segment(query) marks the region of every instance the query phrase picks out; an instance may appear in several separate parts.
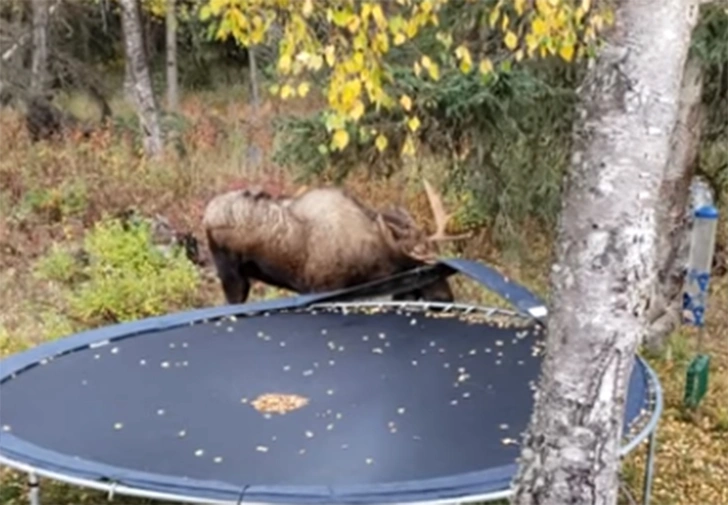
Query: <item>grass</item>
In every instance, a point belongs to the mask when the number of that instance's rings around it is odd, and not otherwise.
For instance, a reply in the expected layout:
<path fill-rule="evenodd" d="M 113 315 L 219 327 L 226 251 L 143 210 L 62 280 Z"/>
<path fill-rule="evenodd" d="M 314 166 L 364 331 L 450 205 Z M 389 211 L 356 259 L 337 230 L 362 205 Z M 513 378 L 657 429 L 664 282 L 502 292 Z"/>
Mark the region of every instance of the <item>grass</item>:
<path fill-rule="evenodd" d="M 275 192 L 296 189 L 291 176 L 269 162 L 273 129 L 271 121 L 279 105 L 269 102 L 253 112 L 233 96 L 199 95 L 186 97 L 183 103 L 184 122 L 172 124 L 186 150 L 184 157 L 174 151 L 158 162 L 143 161 L 138 155 L 139 146 L 132 135 L 97 132 L 88 140 L 73 139 L 31 145 L 24 131 L 22 119 L 15 111 L 3 110 L 0 119 L 0 262 L 0 358 L 77 330 L 85 323 L 72 318 L 61 301 L 70 287 L 37 275 L 39 265 L 64 271 L 63 258 L 47 262 L 54 247 L 78 245 L 102 216 L 133 207 L 147 214 L 163 213 L 176 228 L 201 236 L 200 219 L 205 201 L 216 192 L 259 181 Z M 647 357 L 659 375 L 665 391 L 666 410 L 660 425 L 653 505 L 728 504 L 728 354 L 728 278 L 714 281 L 705 350 L 713 356 L 710 389 L 703 405 L 695 412 L 686 412 L 681 406 L 686 367 L 695 352 L 696 332 L 686 328 L 674 334 L 664 354 Z M 454 247 L 447 252 L 484 261 L 545 295 L 550 248 L 545 233 L 536 228 L 528 230 L 529 248 L 516 257 L 502 255 L 485 233 L 464 246 Z M 378 205 L 395 201 L 407 206 L 418 219 L 432 226 L 425 196 L 417 184 L 415 168 L 388 182 L 367 180 L 365 175 L 354 175 L 348 184 L 366 200 Z M 43 502 L 55 505 L 84 505 L 106 501 L 103 494 L 43 481 Z M 0 468 L 0 505 L 26 505 L 26 483 L 20 474 Z M 196 296 L 182 308 L 222 303 L 222 294 L 213 276 L 202 276 Z M 477 302 L 503 305 L 470 281 L 458 280 L 456 288 L 459 297 Z M 638 486 L 645 457 L 640 453 L 626 459 L 623 473 L 632 484 Z M 66 97 L 66 104 L 83 116 L 89 105 L 83 97 Z M 257 285 L 252 295 L 256 298 L 276 296 L 281 292 Z M 251 163 L 248 154 L 252 143 L 262 151 L 262 164 Z M 132 116 L 120 101 L 112 102 L 122 123 Z M 116 497 L 114 504 L 147 504 L 151 501 Z M 436 166 L 426 166 L 424 171 L 436 181 Z M 297 104 L 298 109 L 306 111 L 307 104 Z"/>

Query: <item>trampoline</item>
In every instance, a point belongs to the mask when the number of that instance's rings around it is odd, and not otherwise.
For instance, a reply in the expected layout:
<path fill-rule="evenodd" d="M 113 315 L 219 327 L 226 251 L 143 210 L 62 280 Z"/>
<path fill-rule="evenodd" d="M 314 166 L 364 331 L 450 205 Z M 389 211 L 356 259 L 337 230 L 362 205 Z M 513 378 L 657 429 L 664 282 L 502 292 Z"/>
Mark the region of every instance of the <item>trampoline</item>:
<path fill-rule="evenodd" d="M 442 260 L 439 264 L 350 290 L 195 310 L 96 329 L 45 344 L 0 361 L 0 463 L 29 473 L 32 503 L 39 503 L 38 476 L 118 494 L 189 503 L 223 504 L 384 503 L 457 503 L 508 498 L 522 434 L 529 421 L 543 348 L 546 307 L 535 295 L 487 266 L 468 260 Z M 637 356 L 626 402 L 624 455 L 649 439 L 644 501 L 649 499 L 655 431 L 663 404 L 656 374 Z M 456 304 L 362 300 L 369 297 L 406 289 L 436 276 L 463 273 L 510 301 L 515 310 Z"/>

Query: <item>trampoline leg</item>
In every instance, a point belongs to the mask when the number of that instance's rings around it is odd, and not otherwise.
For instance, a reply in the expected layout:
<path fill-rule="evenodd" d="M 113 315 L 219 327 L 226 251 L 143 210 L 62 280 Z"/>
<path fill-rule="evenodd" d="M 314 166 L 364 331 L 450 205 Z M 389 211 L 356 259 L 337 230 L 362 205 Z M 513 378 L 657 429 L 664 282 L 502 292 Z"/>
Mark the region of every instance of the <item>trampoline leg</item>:
<path fill-rule="evenodd" d="M 654 472 L 654 456 L 656 441 L 656 436 L 657 428 L 655 428 L 648 438 L 648 442 L 647 455 L 645 469 L 643 493 L 643 505 L 649 505 L 651 496 Z"/>
<path fill-rule="evenodd" d="M 28 497 L 30 505 L 40 505 L 39 490 L 39 482 L 37 476 L 33 473 L 28 474 L 28 480 L 29 488 Z"/>

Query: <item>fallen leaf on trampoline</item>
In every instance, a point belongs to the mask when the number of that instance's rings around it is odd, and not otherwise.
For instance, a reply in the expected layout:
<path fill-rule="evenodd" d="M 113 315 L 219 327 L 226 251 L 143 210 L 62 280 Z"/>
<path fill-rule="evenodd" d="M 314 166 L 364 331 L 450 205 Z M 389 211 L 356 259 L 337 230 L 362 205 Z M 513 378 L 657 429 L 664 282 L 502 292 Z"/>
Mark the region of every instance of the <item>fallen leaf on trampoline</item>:
<path fill-rule="evenodd" d="M 507 438 L 503 438 L 502 441 L 503 445 L 517 445 L 518 443 L 515 439 Z"/>
<path fill-rule="evenodd" d="M 199 449 L 195 451 L 195 456 L 200 457 L 204 454 L 204 450 L 200 449 Z"/>
<path fill-rule="evenodd" d="M 163 409 L 158 409 L 157 412 L 158 415 L 161 416 L 165 414 L 165 410 Z"/>
<path fill-rule="evenodd" d="M 142 359 L 140 361 L 140 365 L 146 365 L 146 360 Z"/>
<path fill-rule="evenodd" d="M 307 438 L 313 438 L 314 434 L 312 431 L 306 431 L 305 434 Z"/>
<path fill-rule="evenodd" d="M 213 461 L 218 464 L 222 462 L 223 458 L 218 456 L 219 457 L 215 457 Z"/>
<path fill-rule="evenodd" d="M 114 427 L 117 431 L 118 430 L 122 429 L 123 425 L 122 423 L 115 423 Z"/>
<path fill-rule="evenodd" d="M 506 424 L 500 424 L 499 427 L 499 429 L 503 430 L 507 430 L 509 426 Z"/>
<path fill-rule="evenodd" d="M 268 447 L 264 446 L 257 446 L 256 449 L 259 452 L 268 452 Z"/>
<path fill-rule="evenodd" d="M 182 438 L 186 436 L 186 431 L 184 430 L 182 430 L 178 432 L 178 437 Z"/>
<path fill-rule="evenodd" d="M 11 431 L 11 427 L 8 425 L 3 425 L 2 427 L 2 431 L 5 432 L 9 432 Z"/>
<path fill-rule="evenodd" d="M 367 458 L 366 460 L 366 464 L 370 465 L 371 464 L 372 464 L 374 460 L 371 458 Z"/>

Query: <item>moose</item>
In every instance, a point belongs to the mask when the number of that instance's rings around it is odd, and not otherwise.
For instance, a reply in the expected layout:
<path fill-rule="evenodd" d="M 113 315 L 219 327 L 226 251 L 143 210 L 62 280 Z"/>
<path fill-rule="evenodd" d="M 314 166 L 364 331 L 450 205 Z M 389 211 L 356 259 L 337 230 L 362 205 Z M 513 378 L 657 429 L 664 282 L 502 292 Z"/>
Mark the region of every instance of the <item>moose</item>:
<path fill-rule="evenodd" d="M 445 229 L 451 216 L 445 213 L 441 198 L 425 179 L 424 186 L 436 223 L 436 232 L 429 236 L 402 207 L 391 207 L 381 212 L 369 207 L 343 188 L 329 187 L 307 189 L 292 196 L 274 196 L 260 189 L 235 190 L 217 195 L 208 202 L 202 220 L 209 248 L 227 303 L 243 303 L 248 299 L 252 279 L 298 293 L 309 293 L 341 289 L 380 279 L 433 262 L 436 257 L 436 243 L 470 237 L 469 233 L 447 236 Z M 418 299 L 446 302 L 454 301 L 454 296 L 447 279 L 441 278 L 416 289 L 397 295 L 395 299 Z"/>

